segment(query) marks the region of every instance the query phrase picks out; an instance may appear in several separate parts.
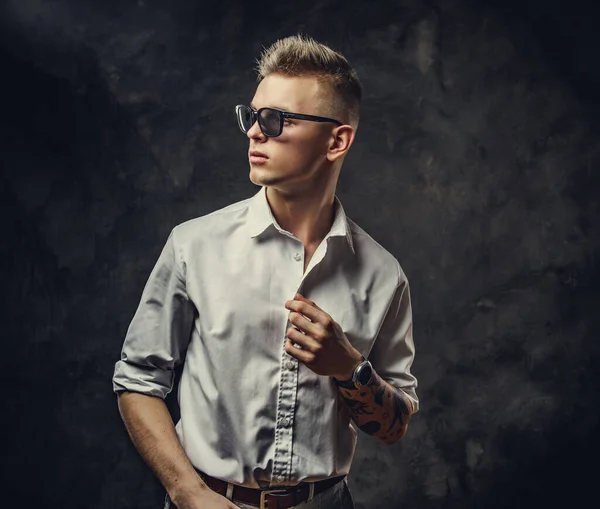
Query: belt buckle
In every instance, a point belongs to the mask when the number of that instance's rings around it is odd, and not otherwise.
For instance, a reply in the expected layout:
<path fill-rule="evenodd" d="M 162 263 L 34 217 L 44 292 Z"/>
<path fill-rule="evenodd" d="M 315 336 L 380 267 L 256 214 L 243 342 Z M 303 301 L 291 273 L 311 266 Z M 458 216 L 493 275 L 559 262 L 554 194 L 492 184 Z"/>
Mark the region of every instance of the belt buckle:
<path fill-rule="evenodd" d="M 266 505 L 266 496 L 275 493 L 285 493 L 289 490 L 285 489 L 274 489 L 272 490 L 267 490 L 261 491 L 260 498 L 260 504 L 259 509 L 268 509 Z"/>

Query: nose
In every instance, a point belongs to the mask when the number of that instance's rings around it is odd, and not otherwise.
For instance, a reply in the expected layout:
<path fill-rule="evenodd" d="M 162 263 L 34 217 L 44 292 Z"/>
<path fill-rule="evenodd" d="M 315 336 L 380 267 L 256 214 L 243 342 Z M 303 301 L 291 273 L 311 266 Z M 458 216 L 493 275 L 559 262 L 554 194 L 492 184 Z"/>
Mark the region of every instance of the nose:
<path fill-rule="evenodd" d="M 262 141 L 266 141 L 266 137 L 262 132 L 259 125 L 258 120 L 257 120 L 246 133 L 248 137 L 248 138 Z"/>

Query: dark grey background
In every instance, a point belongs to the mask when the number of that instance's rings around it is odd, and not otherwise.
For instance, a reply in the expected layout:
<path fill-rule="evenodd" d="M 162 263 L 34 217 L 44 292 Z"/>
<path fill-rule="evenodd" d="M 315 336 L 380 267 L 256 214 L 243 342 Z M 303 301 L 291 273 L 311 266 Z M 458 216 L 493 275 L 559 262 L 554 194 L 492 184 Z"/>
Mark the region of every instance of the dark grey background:
<path fill-rule="evenodd" d="M 362 433 L 349 481 L 358 508 L 464 508 L 573 507 L 597 493 L 600 374 L 595 370 L 600 353 L 598 188 L 600 163 L 598 15 L 594 2 L 572 1 L 324 1 L 309 3 L 154 1 L 14 0 L 4 3 L 1 53 L 0 188 L 3 284 L 4 482 L 4 501 L 20 501 L 22 508 L 160 508 L 164 491 L 135 451 L 121 423 L 111 385 L 112 370 L 147 277 L 173 225 L 251 196 L 257 189 L 248 179 L 247 142 L 234 123 L 233 105 L 250 100 L 255 89 L 254 58 L 275 39 L 302 31 L 343 52 L 358 71 L 364 87 L 364 107 L 358 137 L 342 172 L 337 192 L 350 216 L 398 258 L 412 285 L 417 355 L 414 367 L 422 405 L 402 442 L 388 447 Z"/>

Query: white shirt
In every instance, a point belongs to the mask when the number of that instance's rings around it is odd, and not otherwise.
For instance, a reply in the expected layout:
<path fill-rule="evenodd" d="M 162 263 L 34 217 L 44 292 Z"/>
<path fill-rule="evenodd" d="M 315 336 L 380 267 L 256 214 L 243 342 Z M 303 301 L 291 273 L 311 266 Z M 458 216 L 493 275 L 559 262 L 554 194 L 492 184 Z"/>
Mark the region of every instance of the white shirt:
<path fill-rule="evenodd" d="M 408 280 L 395 258 L 345 215 L 341 202 L 335 196 L 335 215 L 332 227 L 315 252 L 305 272 L 303 243 L 277 224 L 267 200 L 264 186 L 252 197 L 181 224 L 173 228 L 142 292 L 141 300 L 128 329 L 113 379 L 113 391 L 130 390 L 164 398 L 173 388 L 175 366 L 184 362 L 178 393 L 181 417 L 176 426 L 177 435 L 193 466 L 214 477 L 252 488 L 316 481 L 349 473 L 357 439 L 357 430 L 332 378 L 318 375 L 284 351 L 285 335 L 291 324 L 284 304 L 298 292 L 316 303 L 340 325 L 352 345 L 371 362 L 376 372 L 393 386 L 405 392 L 418 412 L 417 381 L 410 371 L 415 352 L 412 334 L 412 312 Z"/>

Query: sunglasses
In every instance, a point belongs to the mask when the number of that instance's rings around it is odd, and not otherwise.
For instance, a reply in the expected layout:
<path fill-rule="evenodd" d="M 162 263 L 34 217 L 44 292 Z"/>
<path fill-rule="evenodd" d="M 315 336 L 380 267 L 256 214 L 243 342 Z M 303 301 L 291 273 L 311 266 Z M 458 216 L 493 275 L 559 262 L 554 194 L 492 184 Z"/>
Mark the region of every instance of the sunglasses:
<path fill-rule="evenodd" d="M 245 135 L 258 119 L 259 126 L 262 133 L 267 137 L 278 137 L 282 132 L 284 119 L 286 118 L 319 122 L 332 122 L 340 126 L 344 124 L 334 119 L 324 117 L 294 113 L 286 112 L 280 109 L 265 107 L 255 111 L 249 107 L 244 105 L 237 105 L 235 109 L 239 128 Z"/>

